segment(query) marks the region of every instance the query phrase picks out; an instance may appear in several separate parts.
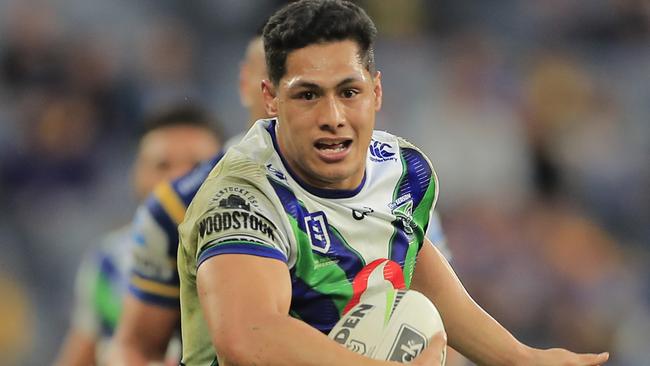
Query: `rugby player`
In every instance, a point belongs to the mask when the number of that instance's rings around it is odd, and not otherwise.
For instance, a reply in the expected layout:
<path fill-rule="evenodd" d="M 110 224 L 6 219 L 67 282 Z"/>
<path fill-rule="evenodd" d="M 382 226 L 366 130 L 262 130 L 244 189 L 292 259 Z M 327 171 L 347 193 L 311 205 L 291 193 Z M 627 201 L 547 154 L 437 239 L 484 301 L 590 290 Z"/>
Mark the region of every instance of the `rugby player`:
<path fill-rule="evenodd" d="M 132 244 L 132 228 L 130 224 L 104 235 L 85 255 L 77 275 L 75 290 L 75 303 L 72 314 L 72 322 L 65 341 L 61 349 L 56 364 L 63 366 L 105 364 L 106 347 L 114 331 L 121 309 L 121 301 L 126 288 L 130 265 L 129 254 Z M 144 131 L 140 140 L 133 169 L 133 186 L 137 200 L 142 201 L 152 190 L 157 183 L 180 176 L 195 167 L 199 162 L 212 155 L 221 148 L 220 138 L 206 114 L 194 107 L 183 106 L 170 109 L 159 113 L 149 118 L 144 124 Z"/>
<path fill-rule="evenodd" d="M 278 118 L 257 121 L 241 143 L 231 148 L 209 175 L 187 210 L 181 226 L 178 257 L 184 365 L 376 365 L 392 363 L 366 358 L 350 351 L 326 337 L 346 307 L 366 291 L 377 291 L 387 281 L 365 281 L 357 275 L 387 257 L 396 269 L 387 274 L 393 286 L 417 289 L 434 302 L 442 315 L 450 345 L 479 365 L 598 365 L 607 361 L 609 354 L 578 354 L 562 349 L 541 350 L 522 344 L 471 299 L 441 253 L 424 237 L 438 193 L 437 180 L 429 161 L 416 146 L 386 132 L 373 131 L 376 113 L 382 106 L 381 74 L 375 70 L 373 52 L 374 24 L 356 4 L 338 0 L 303 0 L 286 5 L 268 21 L 263 34 L 269 80 L 262 82 L 267 113 Z M 439 365 L 443 342 L 433 342 L 412 363 L 416 365 Z"/>
<path fill-rule="evenodd" d="M 176 270 L 176 259 L 178 244 L 178 235 L 177 226 L 183 219 L 186 209 L 201 185 L 212 169 L 222 157 L 224 153 L 220 153 L 196 169 L 175 181 L 161 183 L 136 215 L 135 226 L 141 245 L 136 246 L 134 251 L 135 263 L 133 274 L 130 281 L 130 292 L 125 301 L 123 316 L 120 320 L 112 358 L 115 365 L 125 363 L 131 365 L 145 364 L 162 358 L 166 347 L 178 324 L 180 316 L 180 310 L 178 306 L 179 282 Z M 262 95 L 261 83 L 267 76 L 261 33 L 250 41 L 240 68 L 239 90 L 241 103 L 249 112 L 249 122 L 268 117 Z M 429 228 L 428 235 L 444 253 L 449 253 L 438 216 L 434 212 Z M 361 207 L 353 213 L 355 220 L 361 222 L 370 211 L 369 207 Z M 227 141 L 224 151 L 242 140 L 244 132 Z"/>

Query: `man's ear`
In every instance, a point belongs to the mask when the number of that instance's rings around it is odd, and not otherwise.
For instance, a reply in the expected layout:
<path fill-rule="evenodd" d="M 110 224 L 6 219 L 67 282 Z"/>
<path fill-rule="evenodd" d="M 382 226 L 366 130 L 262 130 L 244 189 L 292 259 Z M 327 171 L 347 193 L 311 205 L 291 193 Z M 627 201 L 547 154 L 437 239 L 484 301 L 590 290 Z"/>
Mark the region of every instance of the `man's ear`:
<path fill-rule="evenodd" d="M 268 79 L 264 79 L 261 83 L 262 93 L 265 106 L 266 113 L 270 116 L 277 116 L 278 109 L 277 92 L 272 82 Z"/>
<path fill-rule="evenodd" d="M 374 91 L 375 99 L 375 110 L 378 111 L 381 109 L 382 103 L 383 93 L 381 81 L 381 76 L 382 76 L 380 71 L 376 71 L 376 72 L 373 78 L 374 88 L 373 93 Z"/>

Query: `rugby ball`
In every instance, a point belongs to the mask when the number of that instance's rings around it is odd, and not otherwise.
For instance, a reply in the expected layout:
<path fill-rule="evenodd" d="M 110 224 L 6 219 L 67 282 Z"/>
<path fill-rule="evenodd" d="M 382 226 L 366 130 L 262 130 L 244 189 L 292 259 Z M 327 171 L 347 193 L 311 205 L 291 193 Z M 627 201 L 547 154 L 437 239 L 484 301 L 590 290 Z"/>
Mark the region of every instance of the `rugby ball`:
<path fill-rule="evenodd" d="M 332 339 L 352 351 L 374 359 L 407 363 L 411 362 L 428 344 L 433 335 L 444 330 L 443 322 L 436 308 L 430 300 L 417 291 L 401 289 L 376 293 L 371 296 L 365 297 L 343 315 L 328 335 Z M 443 366 L 446 354 L 443 354 Z"/>

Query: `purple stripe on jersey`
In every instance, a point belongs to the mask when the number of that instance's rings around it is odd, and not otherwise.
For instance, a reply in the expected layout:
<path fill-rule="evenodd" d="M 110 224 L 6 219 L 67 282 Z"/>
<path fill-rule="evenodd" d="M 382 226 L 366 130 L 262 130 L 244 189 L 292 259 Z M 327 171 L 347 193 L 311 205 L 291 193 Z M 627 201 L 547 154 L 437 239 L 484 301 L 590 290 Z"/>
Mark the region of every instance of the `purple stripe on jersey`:
<path fill-rule="evenodd" d="M 339 319 L 340 315 L 339 311 L 331 297 L 318 292 L 307 284 L 300 278 L 296 276 L 293 269 L 291 273 L 292 285 L 292 300 L 290 308 L 292 313 L 294 313 L 303 321 L 307 323 L 311 326 L 326 334 L 330 332 Z"/>
<path fill-rule="evenodd" d="M 432 178 L 432 173 L 431 168 L 424 156 L 415 149 L 407 148 L 403 148 L 401 152 L 407 167 L 407 176 L 405 180 L 400 183 L 400 190 L 399 194 L 396 198 L 401 196 L 406 193 L 410 193 L 413 200 L 413 211 L 418 206 L 427 190 Z"/>
<path fill-rule="evenodd" d="M 206 260 L 217 255 L 228 254 L 243 254 L 276 259 L 280 260 L 286 263 L 287 259 L 284 254 L 275 248 L 247 242 L 230 242 L 228 243 L 214 245 L 202 251 L 199 256 L 197 264 L 197 268 Z"/>
<path fill-rule="evenodd" d="M 402 148 L 401 153 L 402 157 L 406 165 L 406 174 L 399 183 L 399 189 L 393 199 L 396 199 L 410 193 L 413 203 L 413 212 L 421 202 L 432 179 L 432 171 L 425 157 L 415 149 L 407 148 Z M 391 259 L 403 267 L 404 265 L 410 241 L 405 229 L 403 221 L 398 219 L 392 222 L 396 229 L 392 240 L 391 255 Z M 426 227 L 421 229 L 426 230 Z"/>
<path fill-rule="evenodd" d="M 327 232 L 331 246 L 327 254 L 322 254 L 338 262 L 338 266 L 345 271 L 350 279 L 365 265 L 363 258 L 352 250 L 346 245 L 345 240 L 333 227 L 327 224 L 324 228 Z M 305 225 L 305 217 L 311 214 L 304 208 L 291 190 L 283 185 L 274 181 L 273 179 L 268 179 L 274 189 L 280 200 L 286 213 L 295 219 L 299 228 L 305 235 L 309 236 L 309 232 Z M 327 221 L 326 216 L 323 220 Z"/>

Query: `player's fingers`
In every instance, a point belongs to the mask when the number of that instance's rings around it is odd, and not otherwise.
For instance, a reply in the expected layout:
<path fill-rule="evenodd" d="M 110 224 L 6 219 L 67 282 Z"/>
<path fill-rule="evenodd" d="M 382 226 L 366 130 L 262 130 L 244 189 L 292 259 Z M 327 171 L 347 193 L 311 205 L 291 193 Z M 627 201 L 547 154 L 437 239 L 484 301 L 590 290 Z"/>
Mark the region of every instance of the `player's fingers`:
<path fill-rule="evenodd" d="M 430 342 L 429 347 L 433 346 L 439 349 L 443 349 L 446 347 L 447 341 L 447 337 L 446 332 L 442 331 L 439 331 L 432 337 Z"/>
<path fill-rule="evenodd" d="M 430 340 L 428 345 L 416 359 L 413 363 L 414 365 L 431 366 L 435 366 L 444 365 L 445 358 L 447 337 L 445 331 L 440 331 L 433 336 Z"/>
<path fill-rule="evenodd" d="M 580 365 L 587 366 L 598 366 L 605 363 L 609 358 L 609 353 L 607 352 L 602 352 L 604 353 L 596 354 L 584 354 L 580 355 Z"/>

